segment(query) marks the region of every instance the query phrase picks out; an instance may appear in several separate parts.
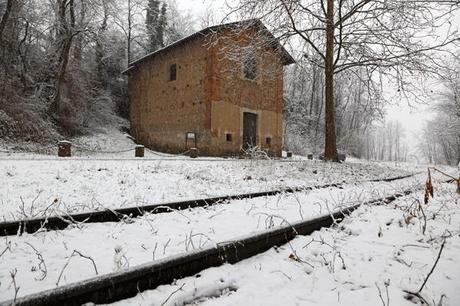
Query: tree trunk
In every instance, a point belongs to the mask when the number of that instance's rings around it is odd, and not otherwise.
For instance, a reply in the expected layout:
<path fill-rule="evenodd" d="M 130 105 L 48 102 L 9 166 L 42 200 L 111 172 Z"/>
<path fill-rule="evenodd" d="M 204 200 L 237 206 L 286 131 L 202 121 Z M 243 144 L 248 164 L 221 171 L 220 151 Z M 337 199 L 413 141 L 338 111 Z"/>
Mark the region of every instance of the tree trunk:
<path fill-rule="evenodd" d="M 83 51 L 83 42 L 84 36 L 82 35 L 77 35 L 74 40 L 73 57 L 73 59 L 75 63 L 75 65 L 81 68 L 82 67 Z M 83 28 L 85 27 L 84 23 L 85 21 L 87 8 L 86 5 L 85 0 L 80 0 L 80 4 L 79 9 L 80 14 L 79 18 L 78 25 L 79 28 Z"/>
<path fill-rule="evenodd" d="M 307 129 L 309 133 L 310 131 L 310 129 L 313 122 L 312 117 L 314 101 L 315 97 L 316 87 L 316 70 L 314 67 L 313 71 L 312 80 L 311 92 L 311 96 L 309 104 L 308 118 L 307 125 Z"/>
<path fill-rule="evenodd" d="M 95 49 L 96 64 L 97 74 L 97 78 L 101 88 L 105 90 L 107 87 L 108 82 L 107 78 L 105 65 L 103 60 L 105 53 L 104 42 L 106 34 L 107 29 L 108 13 L 108 9 L 105 1 L 103 1 L 103 7 L 104 11 L 103 14 L 103 18 L 97 34 L 97 39 Z"/>
<path fill-rule="evenodd" d="M 62 59 L 62 62 L 60 63 L 59 70 L 57 75 L 56 84 L 56 91 L 53 102 L 52 106 L 52 110 L 56 113 L 58 114 L 62 111 L 60 106 L 61 102 L 62 89 L 65 79 L 66 70 L 67 68 L 72 41 L 71 37 L 64 42 L 64 44 L 61 55 Z"/>
<path fill-rule="evenodd" d="M 13 3 L 13 0 L 8 0 L 6 6 L 5 12 L 4 12 L 0 22 L 0 41 L 2 37 L 2 35 L 9 17 L 9 15 L 11 11 Z"/>
<path fill-rule="evenodd" d="M 326 36 L 325 82 L 325 148 L 324 159 L 330 161 L 338 162 L 338 157 L 336 143 L 336 129 L 335 124 L 336 119 L 334 95 L 334 26 L 334 0 L 327 0 L 327 13 Z"/>
<path fill-rule="evenodd" d="M 128 0 L 128 25 L 127 44 L 127 67 L 129 67 L 131 60 L 131 49 L 132 23 L 132 13 L 131 0 Z"/>
<path fill-rule="evenodd" d="M 56 92 L 53 100 L 50 106 L 50 112 L 59 115 L 61 108 L 61 100 L 62 88 L 64 84 L 67 67 L 69 60 L 70 52 L 74 35 L 73 31 L 75 26 L 74 4 L 74 0 L 69 0 L 68 4 L 66 0 L 60 0 L 59 5 L 59 12 L 60 16 L 59 25 L 60 26 L 59 33 L 59 39 L 62 39 L 61 44 L 62 48 L 60 52 L 58 63 L 58 70 L 56 76 L 55 84 Z M 69 7 L 70 23 L 69 25 L 66 15 L 67 3 Z"/>
<path fill-rule="evenodd" d="M 20 77 L 23 87 L 23 92 L 26 92 L 27 88 L 27 77 L 26 77 L 28 72 L 27 65 L 27 45 L 24 49 L 26 50 L 23 50 L 22 46 L 25 44 L 29 34 L 28 35 L 29 29 L 29 23 L 26 19 L 25 22 L 25 26 L 24 35 L 18 46 L 17 51 L 21 60 L 22 67 L 22 71 L 20 73 Z"/>

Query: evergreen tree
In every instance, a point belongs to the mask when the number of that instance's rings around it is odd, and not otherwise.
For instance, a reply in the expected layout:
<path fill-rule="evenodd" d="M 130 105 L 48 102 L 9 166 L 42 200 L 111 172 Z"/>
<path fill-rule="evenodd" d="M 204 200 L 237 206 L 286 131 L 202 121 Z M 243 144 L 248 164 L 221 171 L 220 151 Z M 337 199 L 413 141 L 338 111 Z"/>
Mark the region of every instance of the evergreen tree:
<path fill-rule="evenodd" d="M 152 52 L 164 47 L 164 35 L 167 24 L 166 16 L 167 12 L 167 4 L 156 0 L 149 0 L 147 5 L 146 12 L 146 29 L 149 42 L 148 45 L 149 51 Z"/>

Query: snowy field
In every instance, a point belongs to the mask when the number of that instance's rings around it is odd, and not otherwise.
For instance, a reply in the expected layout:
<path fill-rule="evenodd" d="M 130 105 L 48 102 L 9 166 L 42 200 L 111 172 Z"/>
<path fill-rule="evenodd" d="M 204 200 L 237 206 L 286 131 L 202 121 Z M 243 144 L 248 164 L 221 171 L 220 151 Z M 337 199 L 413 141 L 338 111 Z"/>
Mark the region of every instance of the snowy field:
<path fill-rule="evenodd" d="M 178 280 L 173 284 L 161 286 L 156 289 L 140 293 L 137 297 L 119 302 L 113 305 L 196 305 L 209 306 L 240 305 L 384 305 L 422 305 L 422 299 L 431 305 L 457 306 L 460 302 L 460 262 L 458 258 L 460 251 L 460 201 L 453 184 L 435 184 L 435 197 L 427 205 L 421 204 L 426 220 L 419 207 L 423 192 L 399 199 L 390 205 L 361 207 L 337 227 L 323 229 L 308 236 L 300 236 L 285 245 L 236 264 L 207 269 L 196 276 Z M 439 260 L 431 275 L 427 278 L 439 255 Z M 420 299 L 406 292 L 419 293 Z"/>
<path fill-rule="evenodd" d="M 196 249 L 210 246 L 242 236 L 296 221 L 307 219 L 362 202 L 409 189 L 419 189 L 422 182 L 420 176 L 390 183 L 376 182 L 359 183 L 345 185 L 341 188 L 329 188 L 291 194 L 231 201 L 206 208 L 199 208 L 160 214 L 147 214 L 142 217 L 117 223 L 96 223 L 84 224 L 60 231 L 41 232 L 34 234 L 5 237 L 0 249 L 5 249 L 0 260 L 0 300 L 14 297 L 14 288 L 10 285 L 11 279 L 10 270 L 17 269 L 15 277 L 19 289 L 18 296 L 36 292 L 103 274 L 117 271 L 154 260 Z"/>
<path fill-rule="evenodd" d="M 205 158 L 191 159 L 187 157 L 159 157 L 150 151 L 144 159 L 129 158 L 130 152 L 117 155 L 113 154 L 83 156 L 66 159 L 43 155 L 19 154 L 0 154 L 0 220 L 12 220 L 64 213 L 99 210 L 110 208 L 128 207 L 215 196 L 270 190 L 281 187 L 296 187 L 345 182 L 354 182 L 378 178 L 394 177 L 411 173 L 409 171 L 375 163 L 366 163 L 358 161 L 341 164 L 301 160 L 248 160 Z"/>
<path fill-rule="evenodd" d="M 153 204 L 206 197 L 271 190 L 276 188 L 310 186 L 332 183 L 345 183 L 341 188 L 328 188 L 290 194 L 231 201 L 214 206 L 154 215 L 150 214 L 116 223 L 95 223 L 75 225 L 61 231 L 40 232 L 18 236 L 2 237 L 0 244 L 0 302 L 13 298 L 16 290 L 18 297 L 109 273 L 185 252 L 206 247 L 285 224 L 326 214 L 347 206 L 410 189 L 416 192 L 389 206 L 362 207 L 338 228 L 319 231 L 310 236 L 299 237 L 287 245 L 237 264 L 203 271 L 200 278 L 187 278 L 145 293 L 131 300 L 118 304 L 163 305 L 267 305 L 318 303 L 322 305 L 354 304 L 356 300 L 371 305 L 381 304 L 377 286 L 386 302 L 387 286 L 391 305 L 406 304 L 401 290 L 415 288 L 431 265 L 440 244 L 441 235 L 449 234 L 439 269 L 442 273 L 432 278 L 424 290 L 429 298 L 438 299 L 445 292 L 444 305 L 453 305 L 460 289 L 452 284 L 459 280 L 457 270 L 447 268 L 455 264 L 451 259 L 460 246 L 458 240 L 460 229 L 458 198 L 449 185 L 442 185 L 443 190 L 425 209 L 428 224 L 424 235 L 420 231 L 420 218 L 412 218 L 405 224 L 407 206 L 423 199 L 425 173 L 389 183 L 368 181 L 374 179 L 395 177 L 423 171 L 426 167 L 403 164 L 366 162 L 352 159 L 340 164 L 300 158 L 275 160 L 245 160 L 214 158 L 191 158 L 147 151 L 144 159 L 133 159 L 133 143 L 126 138 L 114 139 L 80 139 L 75 146 L 90 148 L 92 152 L 75 151 L 75 157 L 62 159 L 51 155 L 24 153 L 0 153 L 0 216 L 2 220 L 13 220 L 57 214 Z M 109 147 L 119 151 L 132 148 L 122 153 L 108 152 Z M 441 186 L 441 177 L 435 174 L 437 186 Z M 449 168 L 448 172 L 456 175 L 456 169 Z"/>

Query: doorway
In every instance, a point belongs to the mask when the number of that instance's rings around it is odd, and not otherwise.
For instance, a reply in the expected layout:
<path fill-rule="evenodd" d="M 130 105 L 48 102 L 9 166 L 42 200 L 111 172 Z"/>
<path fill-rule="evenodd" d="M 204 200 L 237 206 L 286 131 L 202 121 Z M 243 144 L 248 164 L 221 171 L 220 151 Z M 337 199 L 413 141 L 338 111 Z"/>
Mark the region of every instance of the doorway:
<path fill-rule="evenodd" d="M 243 149 L 246 150 L 255 147 L 257 144 L 257 114 L 247 112 L 243 112 Z"/>

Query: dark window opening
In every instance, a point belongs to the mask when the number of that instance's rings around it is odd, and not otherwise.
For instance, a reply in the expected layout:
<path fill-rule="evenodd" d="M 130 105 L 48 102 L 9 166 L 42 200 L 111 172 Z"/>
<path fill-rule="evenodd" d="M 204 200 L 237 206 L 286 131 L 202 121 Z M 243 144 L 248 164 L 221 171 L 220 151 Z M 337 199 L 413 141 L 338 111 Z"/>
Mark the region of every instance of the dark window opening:
<path fill-rule="evenodd" d="M 231 133 L 227 133 L 226 136 L 226 141 L 228 142 L 232 142 L 232 134 Z"/>
<path fill-rule="evenodd" d="M 267 137 L 266 139 L 266 143 L 267 145 L 271 145 L 272 141 L 272 138 L 271 137 Z"/>
<path fill-rule="evenodd" d="M 176 64 L 172 64 L 170 67 L 170 81 L 172 81 L 176 80 L 177 74 L 177 66 Z"/>
<path fill-rule="evenodd" d="M 257 76 L 257 61 L 254 55 L 252 54 L 250 55 L 249 55 L 244 59 L 243 66 L 244 74 L 245 78 L 252 80 L 255 80 Z"/>

